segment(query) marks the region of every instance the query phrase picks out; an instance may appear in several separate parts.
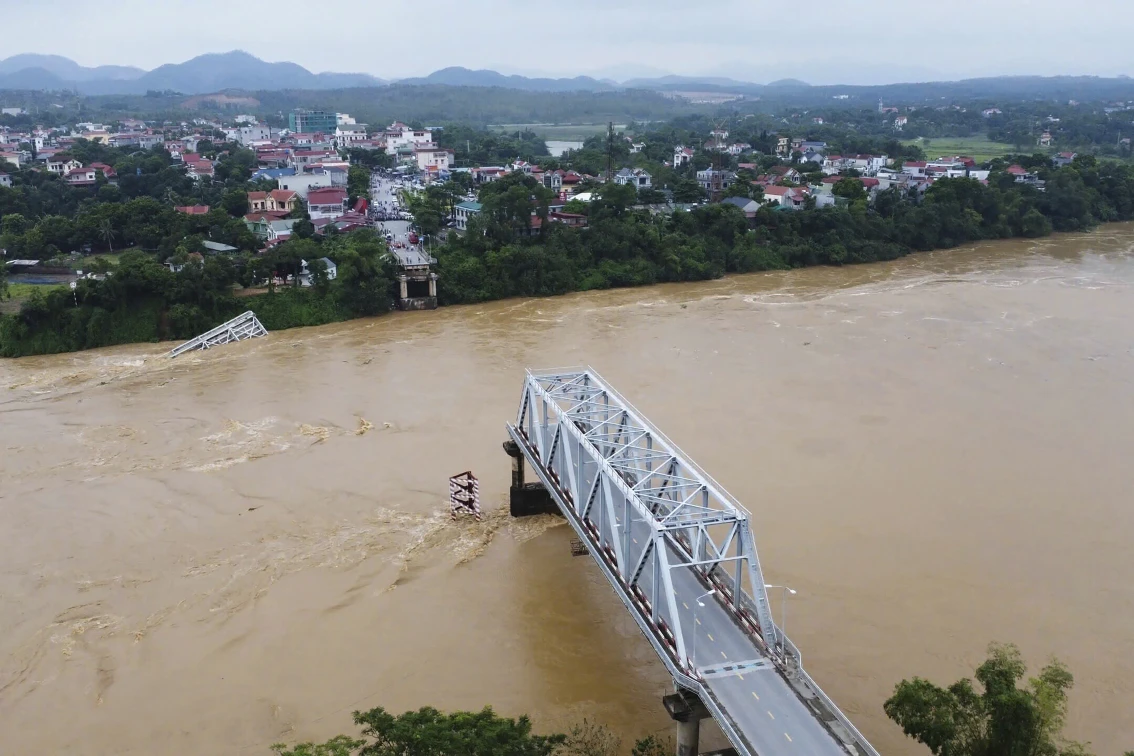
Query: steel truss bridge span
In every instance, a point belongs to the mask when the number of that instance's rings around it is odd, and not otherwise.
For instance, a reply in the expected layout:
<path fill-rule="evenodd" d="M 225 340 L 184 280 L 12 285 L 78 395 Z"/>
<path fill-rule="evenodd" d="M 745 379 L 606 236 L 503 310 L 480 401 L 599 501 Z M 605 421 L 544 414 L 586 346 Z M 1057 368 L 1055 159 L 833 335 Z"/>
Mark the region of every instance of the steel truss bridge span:
<path fill-rule="evenodd" d="M 773 620 L 747 511 L 591 368 L 527 372 L 516 421 L 507 430 L 672 675 L 678 689 L 695 694 L 740 754 L 747 756 L 789 754 L 878 756 L 877 752 L 802 668 L 800 653 Z"/>

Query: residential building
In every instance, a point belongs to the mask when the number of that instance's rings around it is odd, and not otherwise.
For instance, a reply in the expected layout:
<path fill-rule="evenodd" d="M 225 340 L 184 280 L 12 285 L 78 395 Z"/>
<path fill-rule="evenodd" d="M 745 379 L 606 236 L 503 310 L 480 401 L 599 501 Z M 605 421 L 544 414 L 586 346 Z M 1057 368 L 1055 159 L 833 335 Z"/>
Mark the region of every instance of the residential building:
<path fill-rule="evenodd" d="M 334 140 L 336 145 L 339 149 L 347 149 L 352 148 L 368 139 L 367 128 L 365 124 L 340 124 L 336 127 Z"/>
<path fill-rule="evenodd" d="M 6 173 L 0 172 L 0 187 L 10 188 L 12 184 L 11 176 Z"/>
<path fill-rule="evenodd" d="M 266 124 L 255 123 L 241 126 L 237 131 L 235 140 L 244 147 L 249 147 L 256 143 L 269 142 L 273 141 L 273 130 Z"/>
<path fill-rule="evenodd" d="M 455 228 L 462 231 L 467 230 L 469 219 L 482 211 L 483 206 L 477 202 L 463 202 L 456 205 L 454 209 Z"/>
<path fill-rule="evenodd" d="M 790 156 L 791 152 L 791 141 L 790 137 L 785 136 L 781 136 L 777 138 L 776 154 L 782 157 Z"/>
<path fill-rule="evenodd" d="M 674 168 L 679 168 L 690 163 L 693 157 L 694 153 L 693 149 L 680 145 L 675 148 L 674 154 L 673 165 Z"/>
<path fill-rule="evenodd" d="M 739 208 L 745 215 L 750 220 L 755 218 L 761 204 L 755 200 L 745 197 L 730 197 L 723 200 L 721 204 L 730 204 Z"/>
<path fill-rule="evenodd" d="M 232 254 L 239 251 L 237 247 L 221 243 L 208 240 L 204 240 L 201 245 L 205 248 L 207 254 Z"/>
<path fill-rule="evenodd" d="M 631 142 L 629 149 L 629 153 L 634 154 L 641 153 L 645 147 L 645 143 L 635 143 Z"/>
<path fill-rule="evenodd" d="M 734 183 L 736 179 L 736 174 L 730 171 L 724 170 L 719 170 L 712 168 L 696 172 L 696 179 L 702 188 L 712 196 L 716 195 L 722 192 Z"/>
<path fill-rule="evenodd" d="M 738 156 L 751 150 L 751 145 L 748 143 L 739 142 L 729 145 L 725 150 L 731 155 Z"/>
<path fill-rule="evenodd" d="M 94 186 L 97 182 L 98 171 L 92 167 L 79 167 L 68 171 L 63 178 L 68 185 L 75 186 Z"/>
<path fill-rule="evenodd" d="M 69 172 L 82 167 L 82 163 L 70 157 L 65 156 L 57 158 L 53 157 L 48 159 L 46 166 L 49 172 L 57 175 L 64 176 Z"/>
<path fill-rule="evenodd" d="M 770 175 L 775 177 L 772 183 L 791 182 L 789 183 L 798 184 L 802 182 L 802 174 L 793 167 L 780 165 L 781 166 L 774 166 L 769 169 Z"/>
<path fill-rule="evenodd" d="M 633 186 L 638 189 L 651 188 L 652 175 L 643 169 L 637 168 L 624 168 L 614 175 L 614 180 L 616 184 Z"/>
<path fill-rule="evenodd" d="M 261 212 L 276 212 L 289 213 L 297 208 L 300 202 L 297 192 L 292 190 L 277 189 L 267 192 L 249 192 L 247 196 L 250 213 Z"/>
<path fill-rule="evenodd" d="M 893 125 L 895 129 L 901 131 L 908 122 L 908 116 L 899 116 L 894 119 Z"/>
<path fill-rule="evenodd" d="M 334 134 L 338 125 L 337 114 L 319 110 L 304 110 L 300 109 L 289 114 L 289 131 L 295 133 L 312 133 L 319 132 L 325 134 Z"/>
<path fill-rule="evenodd" d="M 562 169 L 554 171 L 549 171 L 543 174 L 540 180 L 544 187 L 552 190 L 557 193 L 561 192 L 563 188 L 563 180 L 565 173 Z"/>
<path fill-rule="evenodd" d="M 1045 130 L 1039 138 L 1038 143 L 1039 147 L 1049 147 L 1053 144 L 1053 139 L 1052 135 L 1049 131 Z"/>
<path fill-rule="evenodd" d="M 204 179 L 212 179 L 215 174 L 214 166 L 213 162 L 205 159 L 198 159 L 185 162 L 188 176 L 196 181 Z"/>
<path fill-rule="evenodd" d="M 431 146 L 422 146 L 414 149 L 414 156 L 419 170 L 426 171 L 448 171 L 455 157 L 454 153 L 448 149 Z"/>
<path fill-rule="evenodd" d="M 768 204 L 774 204 L 787 209 L 802 209 L 809 194 L 806 189 L 798 187 L 768 186 L 764 190 L 764 201 Z"/>
<path fill-rule="evenodd" d="M 392 154 L 404 148 L 414 149 L 420 147 L 429 147 L 433 146 L 432 132 L 428 129 L 416 130 L 400 122 L 395 122 L 386 130 L 385 135 L 387 146 L 387 152 Z"/>
<path fill-rule="evenodd" d="M 310 190 L 307 195 L 307 202 L 308 214 L 312 222 L 323 219 L 334 220 L 342 216 L 346 212 L 347 190 L 339 188 L 320 188 Z"/>
<path fill-rule="evenodd" d="M 1070 165 L 1077 156 L 1077 153 L 1071 152 L 1061 152 L 1052 159 L 1056 167 L 1064 167 Z"/>
<path fill-rule="evenodd" d="M 277 179 L 278 189 L 295 191 L 301 199 L 306 201 L 309 191 L 320 188 L 330 188 L 332 185 L 330 176 L 325 173 L 312 173 L 310 174 L 299 174 L 287 176 L 281 176 Z"/>
<path fill-rule="evenodd" d="M 926 175 L 927 161 L 905 161 L 901 168 L 901 172 L 911 176 L 919 177 L 923 177 Z"/>
<path fill-rule="evenodd" d="M 301 260 L 301 271 L 299 277 L 300 286 L 312 286 L 315 281 L 314 273 L 309 268 L 309 263 L 305 260 Z M 323 263 L 327 280 L 335 280 L 337 277 L 337 267 L 335 263 L 328 258 L 324 257 L 319 259 Z"/>

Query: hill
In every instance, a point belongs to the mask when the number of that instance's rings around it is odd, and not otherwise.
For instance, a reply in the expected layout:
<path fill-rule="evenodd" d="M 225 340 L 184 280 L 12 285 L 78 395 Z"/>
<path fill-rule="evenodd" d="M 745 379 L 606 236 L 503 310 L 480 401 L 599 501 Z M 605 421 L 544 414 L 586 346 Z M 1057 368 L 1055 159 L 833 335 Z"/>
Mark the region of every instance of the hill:
<path fill-rule="evenodd" d="M 201 55 L 183 63 L 163 65 L 151 71 L 119 66 L 83 67 L 63 56 L 23 54 L 0 60 L 0 89 L 19 90 L 52 90 L 73 89 L 85 95 L 118 94 L 142 94 L 148 91 L 176 91 L 188 94 L 206 94 L 228 89 L 261 90 L 303 89 L 316 90 L 378 86 L 386 82 L 368 74 L 342 73 L 314 73 L 296 64 L 288 62 L 270 63 L 244 52 L 234 51 L 230 53 Z"/>
<path fill-rule="evenodd" d="M 417 85 L 439 84 L 453 86 L 497 87 L 533 91 L 609 91 L 617 88 L 616 85 L 585 76 L 555 79 L 551 78 L 532 78 L 516 75 L 506 75 L 490 70 L 473 70 L 461 67 L 448 67 L 434 72 L 425 77 L 400 80 L 398 84 Z"/>

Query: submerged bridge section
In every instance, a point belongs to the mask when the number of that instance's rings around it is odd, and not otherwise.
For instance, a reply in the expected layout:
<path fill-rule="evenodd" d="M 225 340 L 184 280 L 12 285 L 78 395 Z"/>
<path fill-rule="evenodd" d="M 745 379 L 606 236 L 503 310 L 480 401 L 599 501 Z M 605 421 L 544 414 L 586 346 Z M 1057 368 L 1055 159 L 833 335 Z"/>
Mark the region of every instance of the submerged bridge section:
<path fill-rule="evenodd" d="M 545 372 L 527 372 L 516 422 L 507 426 L 520 467 L 527 460 L 674 678 L 677 692 L 665 702 L 678 724 L 678 751 L 683 756 L 697 753 L 698 722 L 711 715 L 740 755 L 878 756 L 877 752 L 803 670 L 799 651 L 774 622 L 746 510 L 596 373 L 587 367 Z"/>
<path fill-rule="evenodd" d="M 247 311 L 241 315 L 206 332 L 174 348 L 169 354 L 169 358 L 174 358 L 186 352 L 199 349 L 205 349 L 235 341 L 267 335 L 268 332 L 252 311 Z"/>

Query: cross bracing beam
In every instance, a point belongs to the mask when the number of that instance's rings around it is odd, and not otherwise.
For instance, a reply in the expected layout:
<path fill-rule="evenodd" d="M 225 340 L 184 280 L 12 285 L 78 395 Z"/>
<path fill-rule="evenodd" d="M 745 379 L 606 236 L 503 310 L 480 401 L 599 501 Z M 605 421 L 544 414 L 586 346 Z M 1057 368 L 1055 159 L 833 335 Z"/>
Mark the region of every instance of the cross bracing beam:
<path fill-rule="evenodd" d="M 767 742 L 765 711 L 752 714 L 753 686 L 772 686 L 759 692 L 810 720 L 803 748 L 812 754 L 878 754 L 803 670 L 799 651 L 773 622 L 747 511 L 589 367 L 527 373 L 515 425 L 508 425 L 509 432 L 657 653 L 679 686 L 696 692 L 739 753 L 749 756 L 776 756 L 786 746 Z M 728 636 L 736 658 L 750 661 L 722 663 L 715 649 L 707 660 L 702 646 L 705 636 Z"/>
<path fill-rule="evenodd" d="M 248 311 L 176 347 L 169 354 L 170 359 L 186 352 L 199 349 L 205 349 L 235 341 L 267 335 L 267 331 L 252 311 Z"/>

